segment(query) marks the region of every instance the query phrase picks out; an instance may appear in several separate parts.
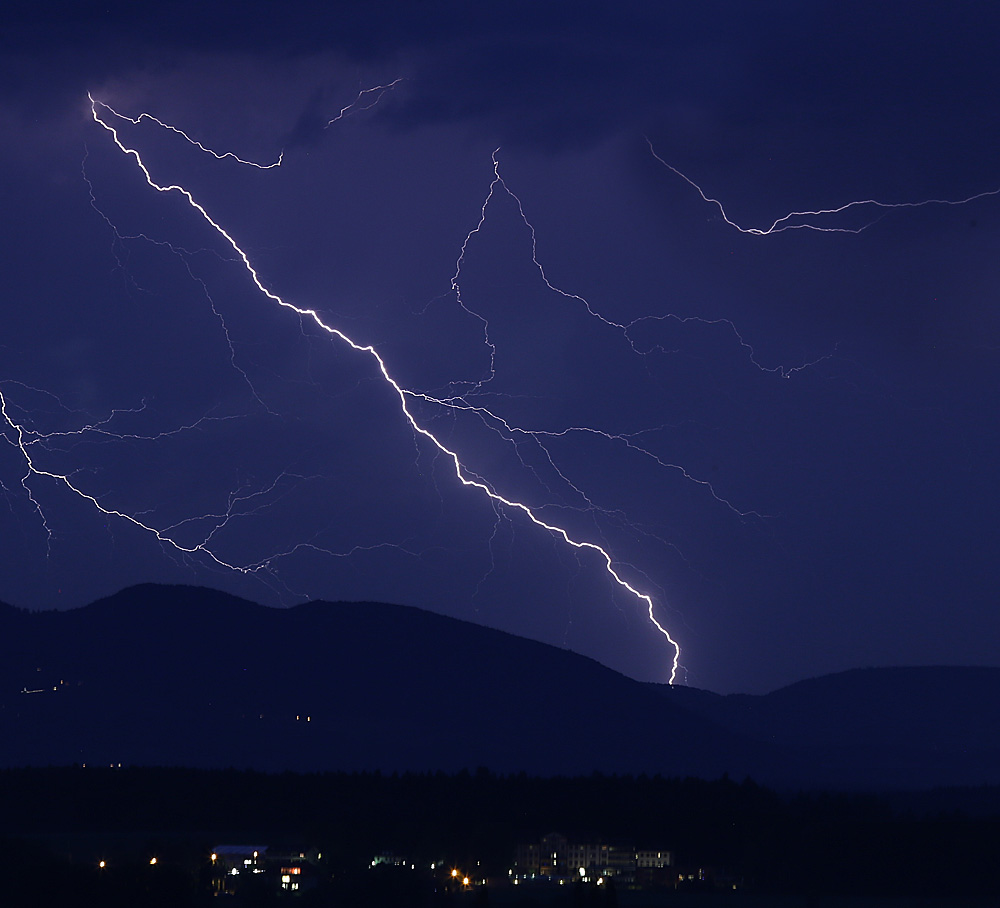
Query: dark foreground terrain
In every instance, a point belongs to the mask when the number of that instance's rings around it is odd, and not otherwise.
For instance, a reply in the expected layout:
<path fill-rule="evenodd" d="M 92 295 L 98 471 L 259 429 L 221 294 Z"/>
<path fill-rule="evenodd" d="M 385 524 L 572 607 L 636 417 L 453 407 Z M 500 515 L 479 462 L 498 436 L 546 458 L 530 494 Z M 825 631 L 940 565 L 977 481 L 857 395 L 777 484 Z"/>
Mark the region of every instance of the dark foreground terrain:
<path fill-rule="evenodd" d="M 669 906 L 851 906 L 855 908 L 997 904 L 1000 843 L 1000 789 L 935 792 L 936 807 L 918 799 L 820 794 L 781 796 L 752 782 L 596 775 L 580 778 L 502 777 L 484 771 L 453 774 L 266 774 L 243 771 L 78 767 L 0 771 L 0 904 L 7 906 L 174 908 L 203 905 L 404 906 L 466 905 Z M 514 887 L 519 847 L 555 832 L 570 842 L 604 843 L 620 849 L 658 849 L 670 854 L 670 865 L 656 871 L 596 880 L 527 880 Z M 282 889 L 282 879 L 302 881 L 299 890 Z"/>

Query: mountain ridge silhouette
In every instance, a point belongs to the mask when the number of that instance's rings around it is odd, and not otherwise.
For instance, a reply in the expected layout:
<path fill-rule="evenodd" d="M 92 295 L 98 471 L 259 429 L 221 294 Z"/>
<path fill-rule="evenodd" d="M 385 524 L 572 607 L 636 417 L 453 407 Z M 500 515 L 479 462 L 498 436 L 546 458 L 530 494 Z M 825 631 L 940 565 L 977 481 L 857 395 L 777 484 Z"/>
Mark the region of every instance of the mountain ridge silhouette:
<path fill-rule="evenodd" d="M 201 587 L 142 584 L 73 610 L 40 612 L 0 607 L 0 765 L 164 765 L 292 770 L 454 771 L 477 767 L 547 776 L 627 772 L 716 778 L 726 773 L 783 788 L 887 789 L 1000 783 L 1000 668 L 859 669 L 800 682 L 764 695 L 720 695 L 696 689 L 638 682 L 573 652 L 409 606 L 315 601 L 281 610 Z"/>

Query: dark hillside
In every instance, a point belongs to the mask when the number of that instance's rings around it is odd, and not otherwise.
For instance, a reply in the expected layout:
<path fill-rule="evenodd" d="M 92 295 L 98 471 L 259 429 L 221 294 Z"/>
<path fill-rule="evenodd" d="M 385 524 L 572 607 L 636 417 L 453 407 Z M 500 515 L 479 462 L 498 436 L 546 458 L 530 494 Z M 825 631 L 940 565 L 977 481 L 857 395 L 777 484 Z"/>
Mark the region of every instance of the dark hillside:
<path fill-rule="evenodd" d="M 782 788 L 900 789 L 1000 783 L 1000 669 L 867 669 L 805 681 L 764 696 L 720 696 L 705 691 L 639 683 L 571 652 L 413 608 L 386 604 L 314 602 L 288 609 L 270 609 L 207 589 L 143 585 L 73 611 L 32 613 L 0 608 L 0 765 L 150 765 L 309 771 L 340 770 L 454 771 L 478 768 L 552 776 L 608 772 L 753 779 Z"/>
<path fill-rule="evenodd" d="M 660 690 L 670 702 L 714 721 L 735 732 L 776 746 L 786 753 L 802 755 L 827 785 L 852 788 L 922 788 L 935 779 L 937 784 L 974 785 L 996 782 L 1000 776 L 1000 668 L 928 667 L 859 669 L 803 681 L 762 696 L 736 695 L 724 696 L 682 688 Z"/>
<path fill-rule="evenodd" d="M 313 603 L 286 610 L 269 609 L 200 588 L 149 586 L 133 588 L 79 610 L 17 615 L 0 643 L 3 720 L 8 728 L 1 762 L 6 765 L 75 763 L 254 767 L 269 770 L 381 769 L 450 771 L 484 765 L 499 771 L 570 774 L 604 771 L 643 771 L 716 777 L 728 769 L 763 770 L 768 750 L 662 701 L 655 692 L 584 657 L 496 631 L 407 607 L 366 603 Z"/>

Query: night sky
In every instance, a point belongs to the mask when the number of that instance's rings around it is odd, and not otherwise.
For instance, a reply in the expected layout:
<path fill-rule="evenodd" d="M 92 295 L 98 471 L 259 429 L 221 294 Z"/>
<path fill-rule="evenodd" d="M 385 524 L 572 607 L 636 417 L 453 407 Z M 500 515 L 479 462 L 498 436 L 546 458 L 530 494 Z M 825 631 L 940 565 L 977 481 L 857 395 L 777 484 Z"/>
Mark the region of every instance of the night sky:
<path fill-rule="evenodd" d="M 246 253 L 269 291 L 377 351 L 419 422 L 494 491 L 610 554 L 618 575 L 645 594 L 682 650 L 679 681 L 720 692 L 763 692 L 805 677 L 861 666 L 1000 663 L 997 380 L 1000 375 L 1000 193 L 958 205 L 856 206 L 838 214 L 784 221 L 840 230 L 794 229 L 759 235 L 783 215 L 867 200 L 894 203 L 963 199 L 1000 190 L 999 15 L 994 4 L 860 3 L 814 3 L 116 4 L 58 12 L 38 3 L 6 14 L 0 41 L 2 265 L 0 504 L 0 599 L 25 608 L 72 608 L 136 582 L 198 583 L 284 607 L 312 598 L 408 603 L 571 649 L 638 679 L 666 681 L 672 651 L 646 616 L 646 604 L 616 584 L 596 552 L 577 549 L 457 479 L 451 461 L 409 425 L 374 360 L 261 294 L 233 250 L 177 192 L 157 193 L 93 118 L 87 92 L 127 118 L 149 113 L 213 150 L 274 168 L 215 157 L 147 119 L 136 125 L 98 107 L 161 185 L 182 184 Z M 53 477 L 25 472 L 30 462 L 157 533 L 102 511 Z"/>

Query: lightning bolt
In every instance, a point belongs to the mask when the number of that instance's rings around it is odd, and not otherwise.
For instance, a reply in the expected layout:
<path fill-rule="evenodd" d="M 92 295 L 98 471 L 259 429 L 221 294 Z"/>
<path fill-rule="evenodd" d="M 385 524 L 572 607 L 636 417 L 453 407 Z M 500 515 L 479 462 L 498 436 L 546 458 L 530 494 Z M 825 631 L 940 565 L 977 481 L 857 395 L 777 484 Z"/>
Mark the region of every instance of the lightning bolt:
<path fill-rule="evenodd" d="M 377 105 L 385 93 L 395 88 L 395 86 L 404 80 L 400 77 L 387 84 L 375 86 L 361 90 L 353 101 L 342 108 L 337 115 L 328 121 L 324 128 L 328 128 L 357 110 L 361 111 L 370 109 Z M 370 94 L 374 96 L 366 104 L 361 104 L 362 99 L 366 99 Z"/>
<path fill-rule="evenodd" d="M 576 551 L 592 553 L 614 583 L 644 607 L 650 622 L 669 647 L 669 683 L 674 683 L 679 667 L 680 647 L 667 629 L 657 620 L 653 598 L 632 584 L 622 573 L 622 569 L 605 546 L 573 535 L 564 527 L 542 517 L 537 509 L 504 493 L 462 463 L 461 455 L 417 419 L 411 404 L 421 401 L 468 409 L 468 403 L 460 398 L 440 399 L 406 388 L 395 378 L 376 346 L 356 341 L 338 327 L 325 321 L 316 309 L 295 304 L 266 285 L 247 253 L 232 236 L 184 186 L 175 183 L 161 184 L 154 179 L 138 150 L 126 144 L 111 116 L 137 125 L 146 120 L 179 134 L 192 145 L 220 160 L 227 158 L 262 169 L 280 166 L 282 158 L 266 166 L 245 160 L 231 153 L 217 153 L 183 132 L 147 114 L 134 118 L 124 117 L 88 93 L 92 120 L 106 131 L 122 154 L 133 160 L 149 187 L 160 193 L 180 195 L 188 205 L 230 248 L 259 293 L 275 305 L 310 323 L 332 338 L 368 360 L 398 403 L 400 413 L 416 437 L 423 440 L 450 464 L 456 480 L 464 487 L 477 490 L 495 506 L 516 513 Z M 204 555 L 220 568 L 248 573 L 265 569 L 268 562 L 242 566 L 219 557 L 211 546 L 213 536 L 234 512 L 234 508 L 253 496 L 231 495 L 228 508 L 213 521 L 215 528 L 195 545 L 183 545 L 170 533 L 179 525 L 161 529 L 117 508 L 107 506 L 77 483 L 73 474 L 43 468 L 32 454 L 44 437 L 13 415 L 6 396 L 0 391 L 0 415 L 5 439 L 19 449 L 26 468 L 21 483 L 44 523 L 42 508 L 30 488 L 30 477 L 47 478 L 65 487 L 108 517 L 118 518 L 154 536 L 159 542 L 185 556 Z M 355 100 L 330 121 L 328 126 L 357 109 L 372 107 L 397 81 L 360 92 Z M 452 284 L 461 304 L 458 274 L 471 232 L 464 245 Z M 497 418 L 484 408 L 475 408 L 486 418 Z M 542 270 L 542 277 L 553 291 L 562 293 L 549 283 Z M 494 155 L 495 175 L 499 180 L 498 163 Z M 523 431 L 504 423 L 509 432 Z M 485 336 L 488 343 L 488 325 L 483 318 Z M 95 433 L 102 427 L 95 425 L 87 428 Z"/>
<path fill-rule="evenodd" d="M 680 324 L 697 323 L 711 327 L 724 326 L 734 335 L 739 345 L 748 353 L 750 362 L 761 372 L 780 374 L 784 379 L 833 357 L 835 350 L 797 366 L 778 365 L 771 367 L 761 364 L 756 357 L 756 352 L 730 319 L 675 315 L 641 316 L 626 323 L 617 322 L 601 313 L 582 295 L 562 289 L 551 281 L 538 255 L 538 243 L 536 229 L 527 216 L 522 199 L 513 191 L 500 173 L 499 147 L 492 154 L 493 178 L 482 206 L 479 222 L 467 235 L 462 245 L 451 282 L 451 288 L 459 305 L 467 312 L 482 323 L 485 342 L 490 351 L 490 368 L 486 378 L 471 384 L 470 392 L 478 391 L 493 378 L 496 349 L 489 339 L 489 324 L 487 318 L 466 304 L 462 297 L 460 280 L 462 267 L 470 241 L 480 232 L 486 222 L 487 210 L 498 190 L 506 194 L 516 206 L 520 219 L 529 232 L 532 262 L 545 286 L 554 294 L 571 303 L 580 305 L 588 315 L 622 335 L 634 353 L 643 355 L 653 350 L 641 350 L 633 338 L 632 332 L 635 327 L 649 321 L 675 321 Z M 721 203 L 707 198 L 695 184 L 657 155 L 650 141 L 646 138 L 654 157 L 665 166 L 677 173 L 698 190 L 707 201 L 715 202 L 722 209 Z M 748 233 L 765 233 L 761 231 L 739 229 Z M 771 232 L 780 232 L 772 228 Z"/>
<path fill-rule="evenodd" d="M 558 467 L 543 440 L 585 433 L 617 444 L 705 488 L 713 498 L 741 517 L 764 517 L 758 511 L 741 509 L 683 466 L 665 460 L 638 442 L 643 433 L 621 434 L 589 426 L 537 429 L 519 427 L 470 399 L 483 392 L 495 376 L 496 347 L 490 338 L 490 321 L 463 298 L 462 273 L 468 249 L 487 221 L 487 210 L 499 195 L 509 197 L 530 237 L 531 260 L 546 289 L 621 336 L 634 354 L 645 356 L 662 348 L 639 346 L 632 331 L 644 322 L 669 319 L 681 324 L 692 322 L 729 329 L 757 369 L 787 377 L 833 356 L 832 352 L 799 366 L 764 366 L 731 320 L 671 315 L 644 316 L 622 323 L 607 316 L 582 295 L 562 288 L 551 280 L 539 256 L 538 237 L 522 201 L 502 175 L 498 148 L 492 155 L 493 175 L 476 224 L 464 237 L 449 286 L 459 307 L 481 323 L 483 341 L 489 353 L 489 366 L 477 381 L 451 382 L 448 393 L 440 397 L 403 386 L 374 344 L 358 342 L 314 309 L 295 304 L 265 284 L 250 256 L 184 185 L 158 183 L 137 149 L 126 144 L 114 121 L 140 127 L 146 122 L 175 134 L 203 154 L 265 171 L 283 166 L 284 151 L 271 163 L 262 163 L 211 148 L 188 133 L 145 112 L 129 118 L 88 94 L 92 119 L 108 133 L 117 149 L 133 161 L 149 187 L 161 193 L 179 195 L 233 252 L 218 258 L 240 264 L 262 296 L 367 359 L 397 402 L 401 414 L 413 433 L 449 463 L 460 486 L 478 490 L 491 504 L 499 517 L 504 510 L 517 514 L 571 548 L 594 556 L 614 583 L 644 607 L 650 622 L 671 649 L 669 683 L 676 682 L 681 648 L 656 617 L 653 598 L 624 576 L 622 564 L 614 559 L 608 547 L 581 537 L 541 513 L 540 509 L 503 492 L 464 463 L 458 450 L 419 418 L 413 404 L 423 403 L 473 415 L 517 450 L 519 437 L 537 444 L 554 473 L 590 507 L 607 515 Z M 165 548 L 185 557 L 204 556 L 218 567 L 247 574 L 268 573 L 271 563 L 298 551 L 310 549 L 339 557 L 392 545 L 356 546 L 345 552 L 335 552 L 306 541 L 251 564 L 240 564 L 221 557 L 213 546 L 220 532 L 233 517 L 265 509 L 285 480 L 304 482 L 316 478 L 285 472 L 261 489 L 233 491 L 219 512 L 184 519 L 159 527 L 140 515 L 113 507 L 86 490 L 75 474 L 41 466 L 37 453 L 67 439 L 151 440 L 192 430 L 214 420 L 240 418 L 209 416 L 152 436 L 113 431 L 112 424 L 123 411 L 114 411 L 103 420 L 67 431 L 43 433 L 17 411 L 0 385 L 0 435 L 20 452 L 25 468 L 20 482 L 51 540 L 53 534 L 31 484 L 32 476 L 57 482 L 108 517 L 117 518 L 154 536 Z M 705 202 L 716 205 L 727 224 L 743 233 L 764 236 L 792 229 L 859 233 L 869 225 L 856 229 L 826 226 L 808 221 L 868 205 L 883 209 L 920 207 L 933 204 L 958 205 L 1000 193 L 1000 189 L 959 200 L 928 200 L 916 203 L 884 203 L 873 200 L 854 201 L 835 209 L 791 212 L 765 228 L 743 228 L 730 218 L 719 200 L 709 197 L 696 183 L 661 158 L 647 137 L 651 156 L 694 188 Z M 84 171 L 92 207 L 109 226 L 119 247 L 127 239 L 141 239 L 165 247 L 182 260 L 190 277 L 200 284 L 227 339 L 231 363 L 269 414 L 237 360 L 228 329 L 203 280 L 192 272 L 188 258 L 193 252 L 143 235 L 124 236 L 101 210 Z M 326 124 L 327 128 L 359 111 L 371 109 L 403 80 L 363 89 Z M 209 528 L 194 545 L 178 541 L 178 531 L 207 523 Z"/>
<path fill-rule="evenodd" d="M 716 207 L 726 224 L 741 233 L 758 236 L 767 236 L 790 230 L 812 230 L 820 232 L 846 233 L 859 234 L 874 224 L 879 218 L 856 228 L 825 226 L 806 220 L 799 222 L 795 219 L 828 218 L 855 209 L 873 208 L 882 210 L 886 213 L 892 210 L 919 208 L 929 206 L 962 206 L 977 200 L 1000 194 L 1000 188 L 981 192 L 961 199 L 927 199 L 919 201 L 890 203 L 872 199 L 850 201 L 835 208 L 797 211 L 790 212 L 777 219 L 768 227 L 743 227 L 729 217 L 721 201 L 708 195 L 697 183 L 661 157 L 648 137 L 644 137 L 653 158 L 696 190 L 703 201 Z"/>
<path fill-rule="evenodd" d="M 263 164 L 242 158 L 232 152 L 219 153 L 204 145 L 199 141 L 194 139 L 181 129 L 166 123 L 146 112 L 141 113 L 138 117 L 132 118 L 115 111 L 110 111 L 117 117 L 138 126 L 144 121 L 149 121 L 166 130 L 181 136 L 191 145 L 219 160 L 231 159 L 241 164 L 264 170 L 280 167 L 283 160 L 283 150 L 277 160 L 269 164 Z M 355 102 L 341 110 L 341 116 L 352 107 Z M 94 100 L 88 92 L 88 96 L 93 106 Z"/>
<path fill-rule="evenodd" d="M 42 507 L 35 495 L 29 481 L 33 477 L 47 478 L 64 487 L 108 517 L 118 518 L 147 533 L 151 534 L 161 543 L 184 555 L 206 554 L 218 567 L 249 573 L 250 569 L 226 562 L 217 556 L 207 545 L 207 541 L 186 547 L 167 534 L 169 530 L 159 529 L 142 521 L 135 515 L 104 505 L 98 497 L 88 492 L 79 485 L 73 473 L 63 473 L 41 467 L 33 455 L 35 451 L 43 449 L 46 442 L 68 435 L 86 435 L 91 434 L 112 435 L 106 427 L 119 411 L 115 411 L 104 420 L 69 433 L 44 433 L 31 427 L 21 418 L 15 418 L 7 395 L 0 387 L 0 417 L 4 440 L 19 450 L 25 465 L 25 471 L 19 481 L 43 525 L 50 543 L 53 535 Z M 113 434 L 117 439 L 123 436 Z"/>
<path fill-rule="evenodd" d="M 201 514 L 157 528 L 140 515 L 105 505 L 99 496 L 88 492 L 79 481 L 75 472 L 61 472 L 40 466 L 36 452 L 48 454 L 76 443 L 153 442 L 202 429 L 207 425 L 241 419 L 240 415 L 204 416 L 190 423 L 151 434 L 124 432 L 114 428 L 112 424 L 121 417 L 143 413 L 147 409 L 144 401 L 140 407 L 112 410 L 105 418 L 68 430 L 45 432 L 14 412 L 24 409 L 13 404 L 5 385 L 22 392 L 53 398 L 59 410 L 73 415 L 77 414 L 48 392 L 9 379 L 0 384 L 0 438 L 19 451 L 25 466 L 20 483 L 46 534 L 50 553 L 54 535 L 43 508 L 30 483 L 32 477 L 52 480 L 87 502 L 106 517 L 119 519 L 155 537 L 167 553 L 190 558 L 206 556 L 217 568 L 265 578 L 273 577 L 269 569 L 273 562 L 304 550 L 312 550 L 331 557 L 344 558 L 363 551 L 391 548 L 416 557 L 420 554 L 395 544 L 355 545 L 347 551 L 334 551 L 310 542 L 303 542 L 255 563 L 241 564 L 223 559 L 212 547 L 215 538 L 235 516 L 245 517 L 271 507 L 289 483 L 303 483 L 322 478 L 283 471 L 266 486 L 253 490 L 236 490 L 229 493 L 226 506 L 221 512 Z M 194 544 L 186 545 L 177 539 L 179 531 L 197 532 L 198 526 L 206 524 L 208 528 Z M 10 490 L 0 482 L 0 487 L 9 494 Z"/>

